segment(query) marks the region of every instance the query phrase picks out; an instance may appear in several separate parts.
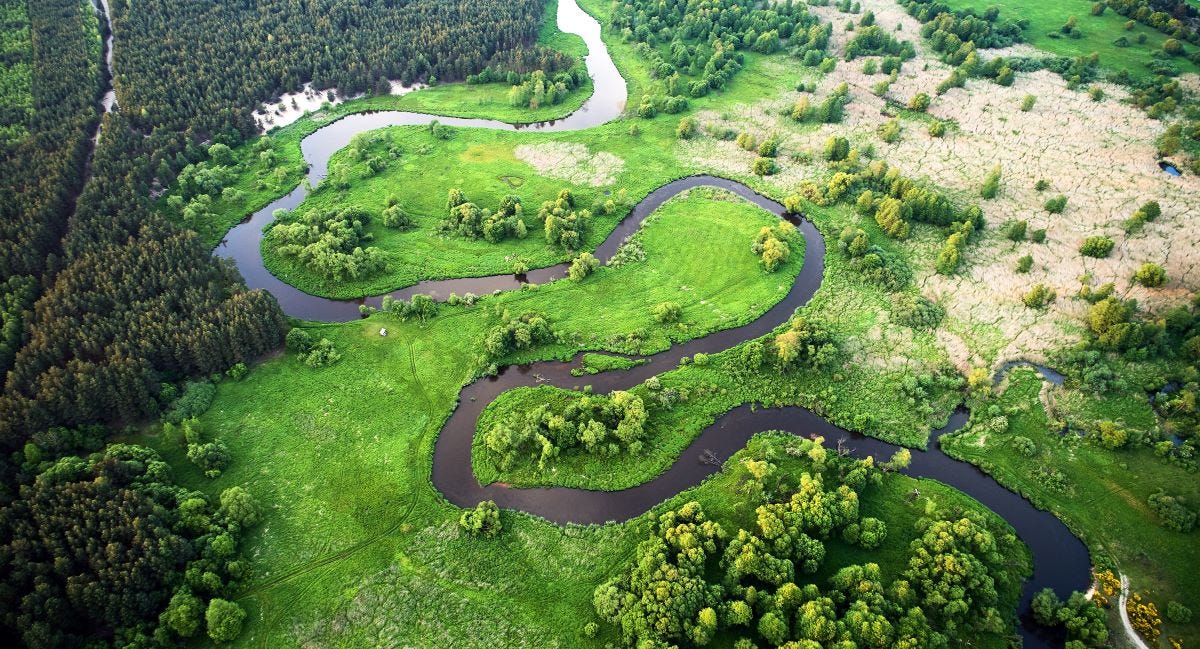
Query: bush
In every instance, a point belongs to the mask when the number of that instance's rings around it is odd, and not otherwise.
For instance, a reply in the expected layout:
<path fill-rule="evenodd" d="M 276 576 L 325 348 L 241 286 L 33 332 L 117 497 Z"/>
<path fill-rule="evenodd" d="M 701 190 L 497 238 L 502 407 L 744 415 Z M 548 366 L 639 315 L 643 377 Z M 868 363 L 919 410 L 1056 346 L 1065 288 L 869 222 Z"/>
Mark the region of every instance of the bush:
<path fill-rule="evenodd" d="M 655 320 L 664 324 L 676 322 L 681 318 L 681 308 L 679 304 L 674 302 L 661 302 L 652 309 L 652 314 Z"/>
<path fill-rule="evenodd" d="M 1192 618 L 1192 612 L 1188 607 L 1177 601 L 1169 601 L 1166 610 L 1166 615 L 1169 620 L 1178 624 L 1186 624 L 1190 622 Z"/>
<path fill-rule="evenodd" d="M 332 341 L 326 338 L 321 338 L 318 342 L 314 344 L 308 353 L 301 355 L 302 360 L 310 367 L 316 368 L 330 365 L 337 362 L 342 357 L 336 349 Z"/>
<path fill-rule="evenodd" d="M 927 110 L 930 104 L 930 96 L 925 93 L 918 93 L 908 102 L 907 107 L 910 110 L 918 112 L 923 112 Z"/>
<path fill-rule="evenodd" d="M 887 143 L 894 143 L 899 140 L 901 133 L 901 126 L 898 119 L 891 119 L 879 127 L 878 132 L 881 139 Z"/>
<path fill-rule="evenodd" d="M 1032 256 L 1027 254 L 1019 258 L 1016 267 L 1016 272 L 1024 274 L 1030 270 L 1032 266 L 1033 260 Z"/>
<path fill-rule="evenodd" d="M 219 598 L 214 598 L 210 602 L 205 615 L 209 637 L 217 643 L 234 641 L 241 632 L 243 622 L 246 616 L 245 611 L 236 603 Z"/>
<path fill-rule="evenodd" d="M 994 199 L 998 193 L 1002 172 L 1001 167 L 997 164 L 989 173 L 986 177 L 981 190 L 981 196 L 985 199 Z"/>
<path fill-rule="evenodd" d="M 502 530 L 502 526 L 497 505 L 493 501 L 489 500 L 480 503 L 474 508 L 463 512 L 459 519 L 459 527 L 471 535 L 494 539 Z"/>
<path fill-rule="evenodd" d="M 569 278 L 576 281 L 580 281 L 592 274 L 599 265 L 599 261 L 589 252 L 583 252 L 574 259 L 569 267 L 568 274 Z"/>
<path fill-rule="evenodd" d="M 1014 242 L 1023 241 L 1026 237 L 1028 223 L 1024 220 L 1011 220 L 1001 226 L 1001 231 L 1005 237 Z"/>
<path fill-rule="evenodd" d="M 1029 238 L 1032 242 L 1041 244 L 1045 242 L 1046 238 L 1046 231 L 1043 227 L 1042 229 L 1036 229 L 1029 233 Z"/>
<path fill-rule="evenodd" d="M 688 116 L 683 118 L 680 120 L 676 129 L 676 134 L 679 139 L 689 139 L 696 133 L 697 129 L 696 120 L 692 117 Z"/>
<path fill-rule="evenodd" d="M 1081 245 L 1079 250 L 1082 255 L 1094 258 L 1105 258 L 1110 254 L 1115 244 L 1113 240 L 1105 236 L 1093 236 L 1085 239 Z"/>
<path fill-rule="evenodd" d="M 1033 95 L 1027 95 L 1022 99 L 1021 110 L 1023 112 L 1028 112 L 1032 110 L 1036 103 L 1037 98 Z"/>
<path fill-rule="evenodd" d="M 298 354 L 303 354 L 311 350 L 313 343 L 311 336 L 306 330 L 294 327 L 287 333 L 285 340 L 285 345 L 288 350 Z"/>
<path fill-rule="evenodd" d="M 928 130 L 929 135 L 936 138 L 940 138 L 944 136 L 946 132 L 946 124 L 941 121 L 936 121 L 931 123 Z"/>
<path fill-rule="evenodd" d="M 1182 497 L 1171 496 L 1162 491 L 1158 491 L 1148 497 L 1147 502 L 1150 507 L 1161 519 L 1161 524 L 1168 529 L 1179 532 L 1191 532 L 1195 525 L 1197 514 L 1187 507 Z"/>
<path fill-rule="evenodd" d="M 394 204 L 385 208 L 382 213 L 381 218 L 383 225 L 388 228 L 399 229 L 410 227 L 414 224 L 413 220 L 409 214 L 398 204 Z"/>
<path fill-rule="evenodd" d="M 912 328 L 936 328 L 941 322 L 946 314 L 943 307 L 923 296 L 906 293 L 901 293 L 893 296 L 893 315 L 897 322 Z"/>
<path fill-rule="evenodd" d="M 795 227 L 786 221 L 782 221 L 774 227 L 765 226 L 760 230 L 751 246 L 751 251 L 755 254 L 760 256 L 763 267 L 771 273 L 790 258 L 790 247 L 788 241 L 795 234 Z"/>
<path fill-rule="evenodd" d="M 1060 195 L 1047 201 L 1044 205 L 1044 209 L 1051 214 L 1061 214 L 1065 209 L 1067 202 L 1067 197 Z"/>
<path fill-rule="evenodd" d="M 1040 192 L 1044 191 L 1050 187 L 1050 185 L 1048 181 L 1044 179 L 1040 179 L 1036 182 L 1034 187 L 1036 191 Z"/>
<path fill-rule="evenodd" d="M 1043 284 L 1039 283 L 1023 296 L 1022 300 L 1026 307 L 1037 309 L 1041 309 L 1056 299 L 1056 292 Z"/>
<path fill-rule="evenodd" d="M 775 174 L 778 170 L 777 165 L 774 159 L 766 157 L 759 157 L 753 162 L 751 170 L 753 174 L 760 176 L 769 176 Z"/>
<path fill-rule="evenodd" d="M 1148 288 L 1153 288 L 1162 286 L 1167 280 L 1165 269 L 1158 265 L 1153 263 L 1147 262 L 1140 267 L 1133 277 L 1134 281 Z"/>

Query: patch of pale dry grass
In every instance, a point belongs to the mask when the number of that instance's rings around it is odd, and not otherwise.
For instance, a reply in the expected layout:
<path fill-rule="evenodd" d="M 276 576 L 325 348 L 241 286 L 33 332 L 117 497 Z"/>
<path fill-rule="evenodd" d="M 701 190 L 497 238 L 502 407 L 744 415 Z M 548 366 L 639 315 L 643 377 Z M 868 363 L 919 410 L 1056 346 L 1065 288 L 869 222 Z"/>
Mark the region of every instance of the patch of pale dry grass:
<path fill-rule="evenodd" d="M 534 168 L 541 175 L 582 185 L 601 186 L 611 185 L 624 167 L 624 161 L 612 153 L 606 152 L 592 152 L 585 144 L 570 142 L 548 142 L 539 144 L 518 146 L 514 151 L 514 155 Z"/>
<path fill-rule="evenodd" d="M 875 11 L 879 26 L 915 43 L 919 57 L 908 62 L 884 98 L 874 96 L 869 89 L 885 76 L 862 74 L 862 59 L 839 62 L 836 70 L 822 80 L 810 101 L 815 105 L 839 83 L 848 83 L 853 98 L 842 124 L 798 125 L 785 113 L 801 94 L 787 89 L 775 99 L 717 114 L 711 111 L 698 114 L 703 126 L 749 132 L 760 140 L 775 132 L 781 137 L 780 173 L 766 180 L 787 194 L 800 180 L 828 175 L 822 163 L 802 164 L 788 160 L 793 152 L 808 152 L 817 161 L 824 142 L 831 135 L 847 136 L 855 146 L 874 145 L 877 156 L 908 176 L 943 190 L 960 204 L 981 203 L 990 226 L 981 240 L 968 249 L 963 273 L 952 278 L 934 274 L 930 246 L 916 243 L 916 284 L 925 295 L 936 296 L 958 330 L 979 328 L 999 332 L 986 345 L 943 331 L 937 337 L 955 366 L 997 365 L 1008 359 L 1044 360 L 1048 352 L 1072 341 L 1088 305 L 1072 298 L 1086 272 L 1096 285 L 1112 281 L 1120 292 L 1155 313 L 1188 297 L 1200 287 L 1200 186 L 1195 176 L 1170 177 L 1157 167 L 1155 141 L 1165 125 L 1122 101 L 1128 94 L 1120 87 L 1102 84 L 1107 98 L 1096 103 L 1084 92 L 1069 90 L 1061 77 L 1045 71 L 1019 75 L 1011 88 L 976 80 L 936 97 L 935 88 L 951 71 L 919 42 L 919 25 L 891 0 L 862 0 L 863 9 Z M 925 122 L 905 119 L 902 139 L 890 145 L 877 138 L 876 129 L 886 120 L 887 98 L 902 104 L 921 91 L 934 98 L 928 114 L 957 124 L 942 139 L 929 136 Z M 716 173 L 747 175 L 755 155 L 729 143 L 701 137 L 680 146 L 682 159 Z M 1031 229 L 1047 229 L 1045 244 L 1011 243 L 996 231 L 1008 219 L 1025 219 Z M 1142 202 L 1157 199 L 1164 214 L 1137 234 L 1125 235 L 1121 225 Z M 1134 285 L 1131 275 L 1147 260 L 1165 267 L 1170 281 L 1164 288 L 1148 289 Z M 1082 258 L 1077 249 L 1085 237 L 1102 234 L 1112 237 L 1117 245 L 1109 259 Z M 831 50 L 836 57 L 852 33 L 843 31 L 848 16 L 829 6 L 811 9 L 835 26 Z M 1027 309 L 1020 297 L 1039 281 L 1055 289 L 1060 297 L 1044 311 Z M 978 193 L 985 176 L 997 164 L 1004 172 L 998 198 L 983 202 Z M 891 365 L 890 341 L 880 338 L 863 342 L 876 356 L 872 364 Z M 1060 193 L 1070 198 L 1065 213 L 1053 216 L 1043 209 L 1044 201 Z M 1016 260 L 1029 253 L 1035 262 L 1029 274 L 1015 273 Z M 1019 110 L 1026 94 L 1039 98 L 1030 113 Z M 1044 177 L 1052 186 L 1046 192 L 1035 192 L 1034 185 Z M 1200 89 L 1200 78 L 1189 74 L 1184 85 Z"/>

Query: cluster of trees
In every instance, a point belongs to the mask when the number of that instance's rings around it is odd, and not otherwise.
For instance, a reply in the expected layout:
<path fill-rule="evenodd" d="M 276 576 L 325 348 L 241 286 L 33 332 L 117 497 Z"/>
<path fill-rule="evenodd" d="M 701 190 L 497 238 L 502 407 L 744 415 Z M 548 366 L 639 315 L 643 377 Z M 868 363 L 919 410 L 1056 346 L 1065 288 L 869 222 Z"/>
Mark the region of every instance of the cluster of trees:
<path fill-rule="evenodd" d="M 493 57 L 490 63 L 477 73 L 466 76 L 465 81 L 470 84 L 495 83 L 506 83 L 510 85 L 517 85 L 524 82 L 534 71 L 540 71 L 550 79 L 557 82 L 559 73 L 565 72 L 574 77 L 587 74 L 586 69 L 575 57 L 549 47 L 536 44 L 530 46 L 521 46 L 511 49 L 498 51 Z M 573 84 L 582 83 L 583 78 L 575 78 Z"/>
<path fill-rule="evenodd" d="M 482 440 L 501 468 L 508 469 L 521 460 L 536 461 L 539 470 L 546 470 L 546 463 L 566 451 L 579 448 L 585 452 L 611 458 L 623 452 L 636 453 L 641 450 L 648 416 L 647 408 L 640 397 L 630 392 L 614 391 L 608 396 L 587 394 L 571 400 L 562 409 L 543 403 L 526 412 L 513 412 L 486 432 Z"/>
<path fill-rule="evenodd" d="M 1046 588 L 1036 594 L 1031 603 L 1035 621 L 1041 625 L 1053 628 L 1061 627 L 1066 631 L 1067 637 L 1066 649 L 1076 649 L 1104 646 L 1108 639 L 1107 616 L 1099 603 L 1090 599 L 1080 592 L 1073 592 L 1066 602 L 1061 601 L 1053 590 Z"/>
<path fill-rule="evenodd" d="M 861 56 L 892 56 L 904 61 L 914 58 L 917 54 L 911 42 L 898 40 L 878 25 L 871 24 L 856 30 L 854 37 L 848 41 L 845 47 L 845 59 L 849 61 Z M 873 13 L 867 11 L 862 20 L 864 24 L 868 16 L 873 17 Z"/>
<path fill-rule="evenodd" d="M 556 338 L 556 334 L 550 322 L 541 314 L 530 312 L 515 316 L 506 310 L 501 313 L 500 322 L 489 330 L 484 339 L 484 348 L 492 358 L 499 357 L 511 352 L 526 349 L 538 344 L 553 342 Z"/>
<path fill-rule="evenodd" d="M 523 217 L 523 210 L 520 197 L 513 195 L 508 195 L 501 199 L 500 203 L 494 212 L 468 201 L 463 192 L 457 188 L 452 188 L 448 191 L 447 206 L 447 215 L 441 226 L 443 230 L 474 239 L 481 238 L 494 243 L 510 237 L 524 238 L 529 233 Z"/>
<path fill-rule="evenodd" d="M 751 459 L 742 462 L 743 491 L 757 508 L 753 526 L 730 529 L 708 517 L 701 505 L 693 501 L 662 514 L 628 566 L 596 588 L 593 595 L 594 609 L 603 621 L 617 626 L 627 646 L 705 647 L 718 634 L 731 638 L 734 647 L 830 647 L 941 646 L 972 633 L 1005 631 L 1009 625 L 999 610 L 999 589 L 1014 587 L 1018 578 L 1010 573 L 1007 558 L 1020 541 L 972 514 L 952 518 L 931 507 L 918 538 L 911 543 L 907 567 L 888 584 L 876 563 L 851 564 L 835 572 L 824 587 L 803 578 L 822 568 L 828 540 L 837 536 L 868 549 L 881 543 L 888 533 L 882 521 L 860 517 L 860 498 L 865 485 L 882 479 L 873 461 L 828 457 L 819 440 L 794 443 L 798 456 L 811 458 L 811 471 L 783 472 L 767 460 Z"/>
<path fill-rule="evenodd" d="M 543 222 L 545 237 L 548 244 L 568 250 L 578 250 L 584 242 L 590 226 L 591 212 L 586 209 L 577 209 L 574 195 L 567 189 L 562 189 L 555 199 L 543 202 L 539 210 L 538 217 Z"/>
<path fill-rule="evenodd" d="M 365 209 L 355 206 L 324 210 L 312 209 L 291 220 L 277 219 L 267 237 L 279 256 L 293 259 L 309 270 L 325 278 L 337 281 L 367 277 L 385 269 L 387 264 L 381 249 L 363 245 L 374 238 L 366 229 L 372 217 Z"/>
<path fill-rule="evenodd" d="M 115 443 L 99 453 L 36 462 L 30 473 L 37 476 L 19 486 L 19 497 L 0 510 L 0 563 L 6 566 L 0 591 L 0 620 L 29 647 L 83 646 L 104 637 L 129 646 L 162 646 L 178 644 L 205 632 L 215 641 L 229 641 L 237 636 L 245 612 L 226 599 L 248 575 L 249 565 L 238 552 L 243 533 L 258 522 L 257 507 L 251 495 L 238 486 L 224 490 L 218 502 L 173 484 L 168 467 L 152 449 Z"/>
<path fill-rule="evenodd" d="M 1105 4 L 1121 15 L 1153 28 L 1177 40 L 1181 40 L 1200 45 L 1200 10 L 1186 2 L 1179 2 L 1172 0 L 1106 0 Z"/>
<path fill-rule="evenodd" d="M 807 96 L 803 96 L 796 101 L 790 112 L 790 117 L 795 121 L 807 123 L 837 123 L 842 121 L 845 113 L 845 106 L 851 101 L 848 84 L 842 82 L 819 105 L 812 106 Z"/>
<path fill-rule="evenodd" d="M 760 257 L 761 262 L 766 272 L 772 272 L 789 259 L 790 255 L 790 247 L 789 242 L 793 242 L 798 235 L 796 227 L 788 221 L 780 221 L 776 226 L 765 226 L 757 233 L 751 247 L 751 252 Z"/>
<path fill-rule="evenodd" d="M 1180 496 L 1173 496 L 1159 490 L 1147 497 L 1147 503 L 1150 508 L 1160 519 L 1161 524 L 1168 529 L 1180 532 L 1191 532 L 1195 527 L 1197 516 L 1196 510 L 1188 506 L 1184 498 Z"/>
<path fill-rule="evenodd" d="M 904 0 L 902 4 L 910 14 L 922 23 L 921 36 L 927 39 L 934 50 L 943 54 L 943 60 L 952 65 L 959 65 L 978 48 L 1003 48 L 1022 41 L 1022 31 L 1028 24 L 1027 18 L 1016 21 L 1000 18 L 1000 9 L 994 6 L 987 8 L 981 16 L 971 9 L 955 10 L 939 0 Z"/>
<path fill-rule="evenodd" d="M 514 83 L 510 89 L 508 96 L 509 103 L 514 106 L 535 109 L 541 106 L 555 105 L 561 102 L 588 77 L 586 68 L 576 68 L 569 72 L 560 72 L 549 79 L 543 70 L 535 70 Z"/>
<path fill-rule="evenodd" d="M 297 355 L 297 357 L 311 367 L 321 367 L 335 363 L 342 357 L 331 340 L 323 337 L 314 341 L 309 331 L 298 328 L 291 328 L 286 337 L 286 348 Z"/>
<path fill-rule="evenodd" d="M 899 291 L 908 285 L 912 275 L 911 270 L 903 259 L 890 253 L 872 242 L 869 235 L 862 229 L 848 226 L 841 232 L 838 242 L 838 250 L 850 259 L 850 268 L 859 273 L 868 281 L 876 284 L 890 291 Z"/>
<path fill-rule="evenodd" d="M 816 52 L 818 63 L 828 42 L 829 26 L 820 26 L 817 17 L 809 13 L 804 3 L 788 0 L 776 4 L 747 7 L 733 0 L 713 0 L 709 2 L 651 2 L 647 0 L 621 0 L 615 5 L 609 24 L 628 41 L 639 43 L 638 52 L 649 61 L 652 75 L 667 82 L 666 93 L 668 97 L 681 96 L 702 97 L 710 91 L 723 88 L 742 66 L 744 57 L 737 51 L 746 50 L 769 54 L 779 51 L 786 40 L 794 55 L 804 57 L 809 51 Z M 651 118 L 657 109 L 648 95 L 642 102 L 638 113 Z"/>
<path fill-rule="evenodd" d="M 502 530 L 502 524 L 500 520 L 499 510 L 494 501 L 488 500 L 480 503 L 475 507 L 465 511 L 459 517 L 459 527 L 472 536 L 491 538 L 498 536 Z"/>

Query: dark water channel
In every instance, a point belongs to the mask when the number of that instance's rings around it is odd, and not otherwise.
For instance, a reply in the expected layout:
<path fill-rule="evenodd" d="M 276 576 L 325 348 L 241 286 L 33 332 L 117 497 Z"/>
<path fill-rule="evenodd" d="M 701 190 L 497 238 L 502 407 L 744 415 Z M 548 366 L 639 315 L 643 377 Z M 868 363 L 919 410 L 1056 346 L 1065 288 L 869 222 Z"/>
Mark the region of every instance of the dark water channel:
<path fill-rule="evenodd" d="M 783 206 L 737 182 L 710 176 L 695 176 L 668 183 L 641 200 L 594 253 L 604 263 L 656 208 L 679 193 L 701 185 L 724 188 L 797 225 L 806 241 L 805 262 L 788 296 L 755 321 L 674 346 L 627 371 L 602 373 L 583 379 L 569 375 L 579 357 L 570 362 L 551 361 L 504 369 L 498 376 L 478 380 L 462 389 L 458 405 L 436 440 L 431 481 L 450 502 L 466 508 L 489 499 L 506 508 L 527 512 L 558 523 L 600 523 L 633 519 L 719 470 L 701 455 L 725 461 L 759 431 L 778 429 L 801 435 L 821 434 L 831 446 L 843 439 L 855 456 L 889 457 L 899 447 L 841 429 L 802 407 L 754 409 L 744 405 L 725 413 L 699 435 L 670 468 L 651 481 L 626 490 L 607 492 L 562 487 L 517 489 L 497 484 L 480 486 L 471 467 L 471 447 L 479 415 L 500 393 L 516 387 L 546 384 L 569 388 L 585 382 L 599 392 L 626 389 L 676 366 L 682 357 L 722 351 L 748 339 L 760 337 L 787 321 L 795 309 L 807 303 L 821 285 L 826 247 L 822 236 L 812 223 L 785 213 Z M 1087 549 L 1055 516 L 1039 510 L 973 466 L 950 458 L 939 449 L 936 439 L 965 425 L 967 412 L 956 411 L 946 426 L 934 432 L 931 447 L 913 454 L 908 475 L 939 480 L 975 498 L 1009 522 L 1033 552 L 1034 574 L 1024 590 L 1021 633 L 1027 647 L 1061 647 L 1061 639 L 1040 636 L 1029 618 L 1028 603 L 1034 592 L 1048 586 L 1063 596 L 1088 585 L 1090 563 Z M 558 121 L 519 126 L 491 120 L 453 118 L 395 111 L 351 115 L 325 126 L 302 141 L 301 146 L 314 186 L 326 176 L 329 158 L 360 133 L 393 125 L 423 125 L 435 120 L 453 126 L 510 130 L 575 130 L 600 125 L 619 116 L 626 102 L 626 87 L 600 38 L 600 26 L 571 0 L 560 1 L 558 23 L 563 31 L 581 35 L 588 45 L 587 63 L 596 91 L 580 110 Z M 259 252 L 264 229 L 277 209 L 295 209 L 308 194 L 304 184 L 232 229 L 214 254 L 233 258 L 249 287 L 271 291 L 289 316 L 312 320 L 347 321 L 359 318 L 359 304 L 378 305 L 381 295 L 354 302 L 311 296 L 269 274 Z M 511 274 L 488 277 L 425 281 L 391 294 L 405 299 L 419 292 L 445 298 L 450 292 L 483 294 L 520 288 L 521 282 Z M 523 281 L 538 284 L 565 276 L 566 264 L 530 271 Z M 1039 366 L 1044 378 L 1060 384 L 1061 376 Z M 1011 364 L 998 372 L 997 381 Z"/>

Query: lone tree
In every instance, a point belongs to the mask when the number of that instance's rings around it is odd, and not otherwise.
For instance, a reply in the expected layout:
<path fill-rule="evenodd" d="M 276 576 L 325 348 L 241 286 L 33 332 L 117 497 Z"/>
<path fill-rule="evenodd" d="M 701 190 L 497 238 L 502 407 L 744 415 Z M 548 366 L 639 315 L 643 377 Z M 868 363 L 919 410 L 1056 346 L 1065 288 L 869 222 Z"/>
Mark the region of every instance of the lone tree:
<path fill-rule="evenodd" d="M 460 516 L 459 523 L 460 527 L 473 536 L 482 536 L 486 538 L 495 538 L 502 530 L 502 525 L 499 516 L 499 510 L 494 501 L 489 500 L 479 503 L 475 508 L 466 511 Z"/>
<path fill-rule="evenodd" d="M 213 640 L 219 643 L 234 641 L 240 633 L 246 615 L 245 611 L 236 603 L 219 598 L 214 598 L 210 602 L 205 615 L 208 635 Z"/>

